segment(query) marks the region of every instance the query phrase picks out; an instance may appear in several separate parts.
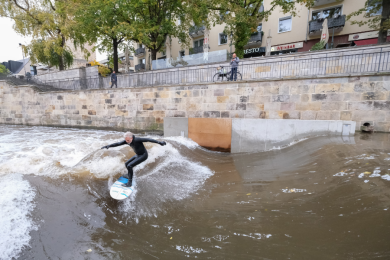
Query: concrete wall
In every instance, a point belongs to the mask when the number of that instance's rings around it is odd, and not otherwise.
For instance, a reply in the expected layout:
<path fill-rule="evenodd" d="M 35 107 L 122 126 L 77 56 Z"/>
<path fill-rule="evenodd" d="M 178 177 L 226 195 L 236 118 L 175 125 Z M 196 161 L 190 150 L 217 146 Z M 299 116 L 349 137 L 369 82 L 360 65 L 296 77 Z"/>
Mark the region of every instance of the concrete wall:
<path fill-rule="evenodd" d="M 353 77 L 269 80 L 235 83 L 192 84 L 171 86 L 161 86 L 146 88 L 99 89 L 93 90 L 65 91 L 40 93 L 29 87 L 17 87 L 8 85 L 5 81 L 0 81 L 0 123 L 56 126 L 111 127 L 117 129 L 136 129 L 143 130 L 163 129 L 164 117 L 195 118 L 241 118 L 319 120 L 332 120 L 355 121 L 357 130 L 364 122 L 370 122 L 376 131 L 390 132 L 390 74 Z"/>
<path fill-rule="evenodd" d="M 203 118 L 188 118 L 188 120 L 183 120 L 183 118 L 164 118 L 164 137 L 181 135 L 177 129 L 183 131 L 188 130 L 188 137 L 203 147 L 212 150 L 235 153 L 246 152 L 254 152 L 270 150 L 274 148 L 283 147 L 289 145 L 294 142 L 307 138 L 322 135 L 328 135 L 349 136 L 355 134 L 356 122 L 352 121 L 332 120 L 301 120 L 263 119 L 235 118 L 231 119 Z"/>

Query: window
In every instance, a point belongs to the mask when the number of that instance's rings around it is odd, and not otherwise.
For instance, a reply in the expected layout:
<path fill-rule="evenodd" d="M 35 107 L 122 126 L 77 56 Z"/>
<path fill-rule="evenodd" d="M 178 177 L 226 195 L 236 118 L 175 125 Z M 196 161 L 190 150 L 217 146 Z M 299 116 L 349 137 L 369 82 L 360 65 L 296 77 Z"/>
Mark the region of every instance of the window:
<path fill-rule="evenodd" d="M 202 39 L 194 41 L 194 48 L 203 46 L 204 39 Z"/>
<path fill-rule="evenodd" d="M 366 11 L 370 16 L 374 16 L 381 15 L 382 13 L 383 8 L 382 4 L 376 1 L 370 0 L 368 1 L 368 5 Z"/>
<path fill-rule="evenodd" d="M 280 18 L 279 21 L 279 31 L 278 31 L 279 33 L 291 31 L 292 23 L 292 18 L 290 17 L 283 17 L 285 18 Z"/>
<path fill-rule="evenodd" d="M 257 28 L 257 32 L 261 33 L 262 29 L 262 24 L 260 23 Z"/>
<path fill-rule="evenodd" d="M 334 7 L 318 11 L 313 11 L 312 14 L 312 20 L 315 20 L 328 18 L 336 18 L 341 15 L 342 7 L 340 6 L 336 6 L 338 7 Z"/>
<path fill-rule="evenodd" d="M 144 59 L 140 59 L 138 60 L 139 64 L 145 64 L 145 60 L 146 62 L 145 57 Z"/>
<path fill-rule="evenodd" d="M 228 39 L 227 35 L 223 33 L 220 33 L 219 36 L 219 45 L 225 44 L 227 43 L 227 39 Z"/>
<path fill-rule="evenodd" d="M 182 58 L 185 56 L 185 51 L 183 50 L 181 51 L 179 51 L 179 57 Z"/>

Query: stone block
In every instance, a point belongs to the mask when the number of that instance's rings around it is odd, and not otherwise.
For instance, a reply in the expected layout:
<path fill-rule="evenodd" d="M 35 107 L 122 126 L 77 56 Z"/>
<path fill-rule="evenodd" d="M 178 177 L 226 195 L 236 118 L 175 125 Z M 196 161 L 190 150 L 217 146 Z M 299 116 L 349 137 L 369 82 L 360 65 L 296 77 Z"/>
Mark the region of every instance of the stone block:
<path fill-rule="evenodd" d="M 321 105 L 321 110 L 346 110 L 347 108 L 347 103 L 345 102 L 322 102 Z"/>
<path fill-rule="evenodd" d="M 267 111 L 266 114 L 266 118 L 269 119 L 281 119 L 283 114 L 279 111 Z"/>
<path fill-rule="evenodd" d="M 196 111 L 201 110 L 202 106 L 202 104 L 200 103 L 186 103 L 186 110 L 189 111 Z"/>
<path fill-rule="evenodd" d="M 352 111 L 352 120 L 355 121 L 385 121 L 386 117 L 386 112 L 384 111 L 372 111 L 374 110 L 369 111 L 355 110 L 356 111 Z"/>
<path fill-rule="evenodd" d="M 199 118 L 203 117 L 203 112 L 201 111 L 187 111 L 188 118 Z"/>
<path fill-rule="evenodd" d="M 249 98 L 249 96 L 240 96 L 239 98 L 239 102 L 243 103 L 248 102 Z"/>
<path fill-rule="evenodd" d="M 186 115 L 185 111 L 167 111 L 166 114 L 167 117 L 186 117 Z"/>
<path fill-rule="evenodd" d="M 373 109 L 375 110 L 379 110 L 390 111 L 390 101 L 373 101 Z"/>
<path fill-rule="evenodd" d="M 340 120 L 352 120 L 352 111 L 341 111 L 340 114 Z"/>
<path fill-rule="evenodd" d="M 258 94 L 251 96 L 249 96 L 249 98 L 248 102 L 255 103 L 260 103 L 271 102 L 271 96 L 257 95 Z"/>
<path fill-rule="evenodd" d="M 154 110 L 154 105 L 152 104 L 143 104 L 143 110 Z"/>
<path fill-rule="evenodd" d="M 375 89 L 375 83 L 373 82 L 359 82 L 361 83 L 356 83 L 354 87 L 354 91 L 357 92 L 373 92 Z"/>
<path fill-rule="evenodd" d="M 165 98 L 170 98 L 171 96 L 169 91 L 158 91 L 160 92 L 155 92 L 155 98 L 162 98 L 167 99 Z"/>
<path fill-rule="evenodd" d="M 83 115 L 82 116 L 82 120 L 91 120 L 91 116 Z"/>
<path fill-rule="evenodd" d="M 204 111 L 203 116 L 205 118 L 220 118 L 221 115 L 220 111 Z"/>
<path fill-rule="evenodd" d="M 344 97 L 344 94 L 338 93 L 329 93 L 325 94 L 312 94 L 312 101 L 326 101 L 324 100 L 331 101 L 342 101 Z"/>
<path fill-rule="evenodd" d="M 290 100 L 290 96 L 288 95 L 273 95 L 271 99 L 273 103 L 274 102 L 289 102 Z"/>
<path fill-rule="evenodd" d="M 315 93 L 328 93 L 339 92 L 341 84 L 339 83 L 337 84 L 320 84 L 316 86 L 315 87 Z"/>
<path fill-rule="evenodd" d="M 228 111 L 222 111 L 221 114 L 221 118 L 230 118 L 230 112 Z"/>
<path fill-rule="evenodd" d="M 365 100 L 386 100 L 386 98 L 387 98 L 385 93 L 383 92 L 366 92 L 362 94 L 362 99 Z"/>
<path fill-rule="evenodd" d="M 115 116 L 128 116 L 128 111 L 126 110 L 121 110 L 117 109 L 119 110 L 115 110 Z"/>
<path fill-rule="evenodd" d="M 314 86 L 312 85 L 300 85 L 296 86 L 292 86 L 290 89 L 290 94 L 303 94 L 314 93 Z"/>
<path fill-rule="evenodd" d="M 360 93 L 344 93 L 343 101 L 360 101 L 362 98 L 362 94 Z"/>
<path fill-rule="evenodd" d="M 229 97 L 227 96 L 218 96 L 217 98 L 217 102 L 220 103 L 227 103 L 229 101 Z"/>
<path fill-rule="evenodd" d="M 281 104 L 281 102 L 268 102 L 264 103 L 264 110 L 280 110 Z"/>
<path fill-rule="evenodd" d="M 377 132 L 390 132 L 390 122 L 375 122 L 374 125 L 374 130 Z"/>
<path fill-rule="evenodd" d="M 246 106 L 246 110 L 256 111 L 260 111 L 264 110 L 264 104 L 252 103 L 247 103 Z"/>
<path fill-rule="evenodd" d="M 348 105 L 348 110 L 373 110 L 373 101 L 362 101 L 358 102 L 349 102 Z"/>
<path fill-rule="evenodd" d="M 245 113 L 246 111 L 241 110 L 239 111 L 230 111 L 230 117 L 233 118 L 243 118 L 245 117 Z"/>
<path fill-rule="evenodd" d="M 234 95 L 238 95 L 238 91 L 236 87 L 235 89 L 225 89 L 224 91 L 226 96 Z"/>
<path fill-rule="evenodd" d="M 175 91 L 174 93 L 174 97 L 177 98 L 191 97 L 192 95 L 192 91 L 190 90 L 182 90 L 180 91 Z"/>
<path fill-rule="evenodd" d="M 317 114 L 316 120 L 340 120 L 340 112 L 338 111 L 318 111 Z"/>
<path fill-rule="evenodd" d="M 295 110 L 295 103 L 281 103 L 281 108 L 279 109 L 284 110 Z"/>
<path fill-rule="evenodd" d="M 96 111 L 94 110 L 88 110 L 88 115 L 96 115 Z"/>
<path fill-rule="evenodd" d="M 264 87 L 264 94 L 267 95 L 278 95 L 279 93 L 279 88 L 281 87 L 277 86 L 271 86 L 269 87 Z"/>
<path fill-rule="evenodd" d="M 298 110 L 317 110 L 317 111 L 321 109 L 321 103 L 319 102 L 303 102 L 299 103 L 296 103 L 295 105 L 295 109 Z"/>
<path fill-rule="evenodd" d="M 214 92 L 214 96 L 224 96 L 224 89 L 215 89 Z"/>
<path fill-rule="evenodd" d="M 342 84 L 341 84 L 339 92 L 353 93 L 354 91 L 355 84 L 353 83 L 344 83 Z"/>
<path fill-rule="evenodd" d="M 279 92 L 278 94 L 281 95 L 289 95 L 290 93 L 290 86 L 286 85 L 282 85 L 281 87 L 280 85 Z"/>
<path fill-rule="evenodd" d="M 312 111 L 308 110 L 310 111 L 301 111 L 300 114 L 301 115 L 300 119 L 303 120 L 315 120 L 317 115 L 317 111 Z"/>
<path fill-rule="evenodd" d="M 255 110 L 250 111 L 246 110 L 248 111 L 245 111 L 245 118 L 260 118 L 264 119 L 266 115 L 265 111 L 253 111 Z"/>
<path fill-rule="evenodd" d="M 301 94 L 300 97 L 300 101 L 297 102 L 310 102 L 311 100 L 311 95 L 309 94 Z"/>

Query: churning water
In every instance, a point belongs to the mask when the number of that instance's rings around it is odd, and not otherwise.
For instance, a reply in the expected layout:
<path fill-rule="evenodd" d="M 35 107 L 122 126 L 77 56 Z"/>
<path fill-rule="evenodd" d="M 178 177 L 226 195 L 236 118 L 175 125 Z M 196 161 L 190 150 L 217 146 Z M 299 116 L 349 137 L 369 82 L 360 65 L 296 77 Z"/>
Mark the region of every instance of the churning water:
<path fill-rule="evenodd" d="M 135 169 L 135 192 L 125 201 L 112 200 L 108 189 L 119 176 L 126 173 L 124 162 L 134 154 L 128 146 L 99 150 L 102 146 L 122 140 L 122 132 L 38 127 L 0 126 L 0 259 L 181 259 L 186 258 L 213 259 L 390 259 L 388 243 L 390 239 L 390 134 L 358 135 L 352 138 L 320 137 L 303 141 L 281 150 L 233 155 L 207 151 L 188 139 L 180 137 L 169 138 L 151 137 L 167 141 L 166 147 L 148 143 L 149 159 Z"/>

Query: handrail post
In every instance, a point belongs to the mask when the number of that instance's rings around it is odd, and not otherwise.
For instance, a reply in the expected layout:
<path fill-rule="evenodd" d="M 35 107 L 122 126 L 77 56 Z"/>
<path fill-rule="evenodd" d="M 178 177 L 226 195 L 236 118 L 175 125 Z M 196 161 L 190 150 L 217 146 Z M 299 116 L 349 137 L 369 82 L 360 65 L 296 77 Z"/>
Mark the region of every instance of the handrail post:
<path fill-rule="evenodd" d="M 325 63 L 325 68 L 324 75 L 326 75 L 327 63 L 327 54 L 326 52 Z"/>
<path fill-rule="evenodd" d="M 380 70 L 380 65 L 381 61 L 382 51 L 383 47 L 381 47 L 380 58 L 379 57 L 378 70 L 378 74 Z"/>

